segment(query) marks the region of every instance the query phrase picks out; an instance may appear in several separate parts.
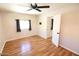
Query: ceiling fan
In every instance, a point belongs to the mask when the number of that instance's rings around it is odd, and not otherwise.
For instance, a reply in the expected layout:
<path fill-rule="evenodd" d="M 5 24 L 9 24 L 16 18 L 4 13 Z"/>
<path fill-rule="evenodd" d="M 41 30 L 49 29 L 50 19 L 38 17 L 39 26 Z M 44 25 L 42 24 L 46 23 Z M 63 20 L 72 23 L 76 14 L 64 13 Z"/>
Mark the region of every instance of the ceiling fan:
<path fill-rule="evenodd" d="M 49 8 L 51 6 L 46 5 L 48 6 L 38 6 L 36 3 L 34 4 L 31 3 L 30 6 L 31 8 L 26 11 L 29 11 L 33 9 L 34 9 L 38 11 L 40 12 L 43 11 L 38 8 Z"/>

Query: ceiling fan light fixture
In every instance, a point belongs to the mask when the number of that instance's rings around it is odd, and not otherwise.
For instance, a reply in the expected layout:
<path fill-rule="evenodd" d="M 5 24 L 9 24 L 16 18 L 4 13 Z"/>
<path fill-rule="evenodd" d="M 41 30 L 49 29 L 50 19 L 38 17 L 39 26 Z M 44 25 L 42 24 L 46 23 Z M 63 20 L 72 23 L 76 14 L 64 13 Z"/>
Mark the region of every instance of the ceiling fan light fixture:
<path fill-rule="evenodd" d="M 43 12 L 38 8 L 49 8 L 51 6 L 38 6 L 36 3 L 34 4 L 31 3 L 31 9 L 26 10 L 29 11 L 33 9 L 38 10 L 36 11 Z"/>

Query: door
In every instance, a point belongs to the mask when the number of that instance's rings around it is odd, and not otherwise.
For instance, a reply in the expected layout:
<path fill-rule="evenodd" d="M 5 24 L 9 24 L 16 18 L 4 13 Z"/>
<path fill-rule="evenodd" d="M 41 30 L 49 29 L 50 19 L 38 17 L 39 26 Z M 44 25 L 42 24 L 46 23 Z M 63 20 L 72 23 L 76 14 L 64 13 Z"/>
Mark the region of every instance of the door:
<path fill-rule="evenodd" d="M 56 15 L 54 16 L 53 17 L 53 25 L 52 36 L 52 40 L 53 44 L 57 46 L 58 48 L 59 40 L 60 28 L 60 19 L 61 21 L 60 17 L 61 19 L 60 15 Z"/>

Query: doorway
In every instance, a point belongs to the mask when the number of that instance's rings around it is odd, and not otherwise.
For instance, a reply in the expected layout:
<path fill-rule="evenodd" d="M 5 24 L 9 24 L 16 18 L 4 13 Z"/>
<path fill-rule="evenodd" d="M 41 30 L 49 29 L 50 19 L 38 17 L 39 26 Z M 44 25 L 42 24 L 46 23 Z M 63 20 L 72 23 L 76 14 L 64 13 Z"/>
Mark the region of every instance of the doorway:
<path fill-rule="evenodd" d="M 60 26 L 61 22 L 60 24 L 61 19 L 61 15 L 55 15 L 52 17 L 48 17 L 47 25 L 47 29 L 48 37 L 51 37 L 51 40 L 54 45 L 58 47 L 59 46 L 59 42 L 60 30 Z"/>

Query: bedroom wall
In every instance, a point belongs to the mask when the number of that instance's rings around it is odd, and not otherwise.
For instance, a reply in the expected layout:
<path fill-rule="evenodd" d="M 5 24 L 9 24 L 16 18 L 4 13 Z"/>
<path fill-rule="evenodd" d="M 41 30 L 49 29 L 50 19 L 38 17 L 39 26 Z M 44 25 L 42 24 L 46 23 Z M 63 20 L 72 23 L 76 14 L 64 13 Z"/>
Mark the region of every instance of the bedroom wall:
<path fill-rule="evenodd" d="M 47 38 L 52 37 L 52 33 L 51 26 L 51 20 L 52 18 L 51 17 L 47 17 Z"/>
<path fill-rule="evenodd" d="M 3 29 L 4 31 L 3 27 L 1 15 L 0 16 L 0 55 L 1 53 L 5 43 L 5 38 L 4 33 Z"/>
<path fill-rule="evenodd" d="M 74 12 L 70 12 L 62 14 L 61 21 L 61 31 L 60 38 L 61 42 L 60 45 L 65 48 L 68 49 L 73 52 L 77 54 L 79 54 L 79 12 L 77 11 L 72 11 Z"/>
<path fill-rule="evenodd" d="M 46 39 L 50 37 L 52 37 L 51 22 L 52 17 L 50 17 L 54 15 L 55 14 L 50 15 L 46 14 L 42 14 L 38 16 L 38 35 Z M 40 26 L 39 22 L 43 22 L 42 23 Z"/>
<path fill-rule="evenodd" d="M 44 16 L 46 15 L 41 14 L 40 16 L 39 14 L 38 21 L 38 35 L 45 39 L 47 38 L 47 28 L 46 30 L 47 26 L 47 17 Z M 39 22 L 43 23 L 40 25 Z"/>
<path fill-rule="evenodd" d="M 19 14 L 17 13 L 9 13 L 5 12 L 7 13 L 2 13 L 3 23 L 4 27 L 5 31 L 4 29 L 6 37 L 6 41 L 14 40 L 15 39 L 29 36 L 36 35 L 37 35 L 37 27 L 36 29 L 37 25 L 36 22 L 37 24 L 36 17 L 35 15 Z M 24 30 L 20 32 L 16 32 L 16 20 L 14 19 L 20 19 L 29 20 L 30 18 L 32 25 L 32 30 L 31 31 L 27 30 Z"/>

